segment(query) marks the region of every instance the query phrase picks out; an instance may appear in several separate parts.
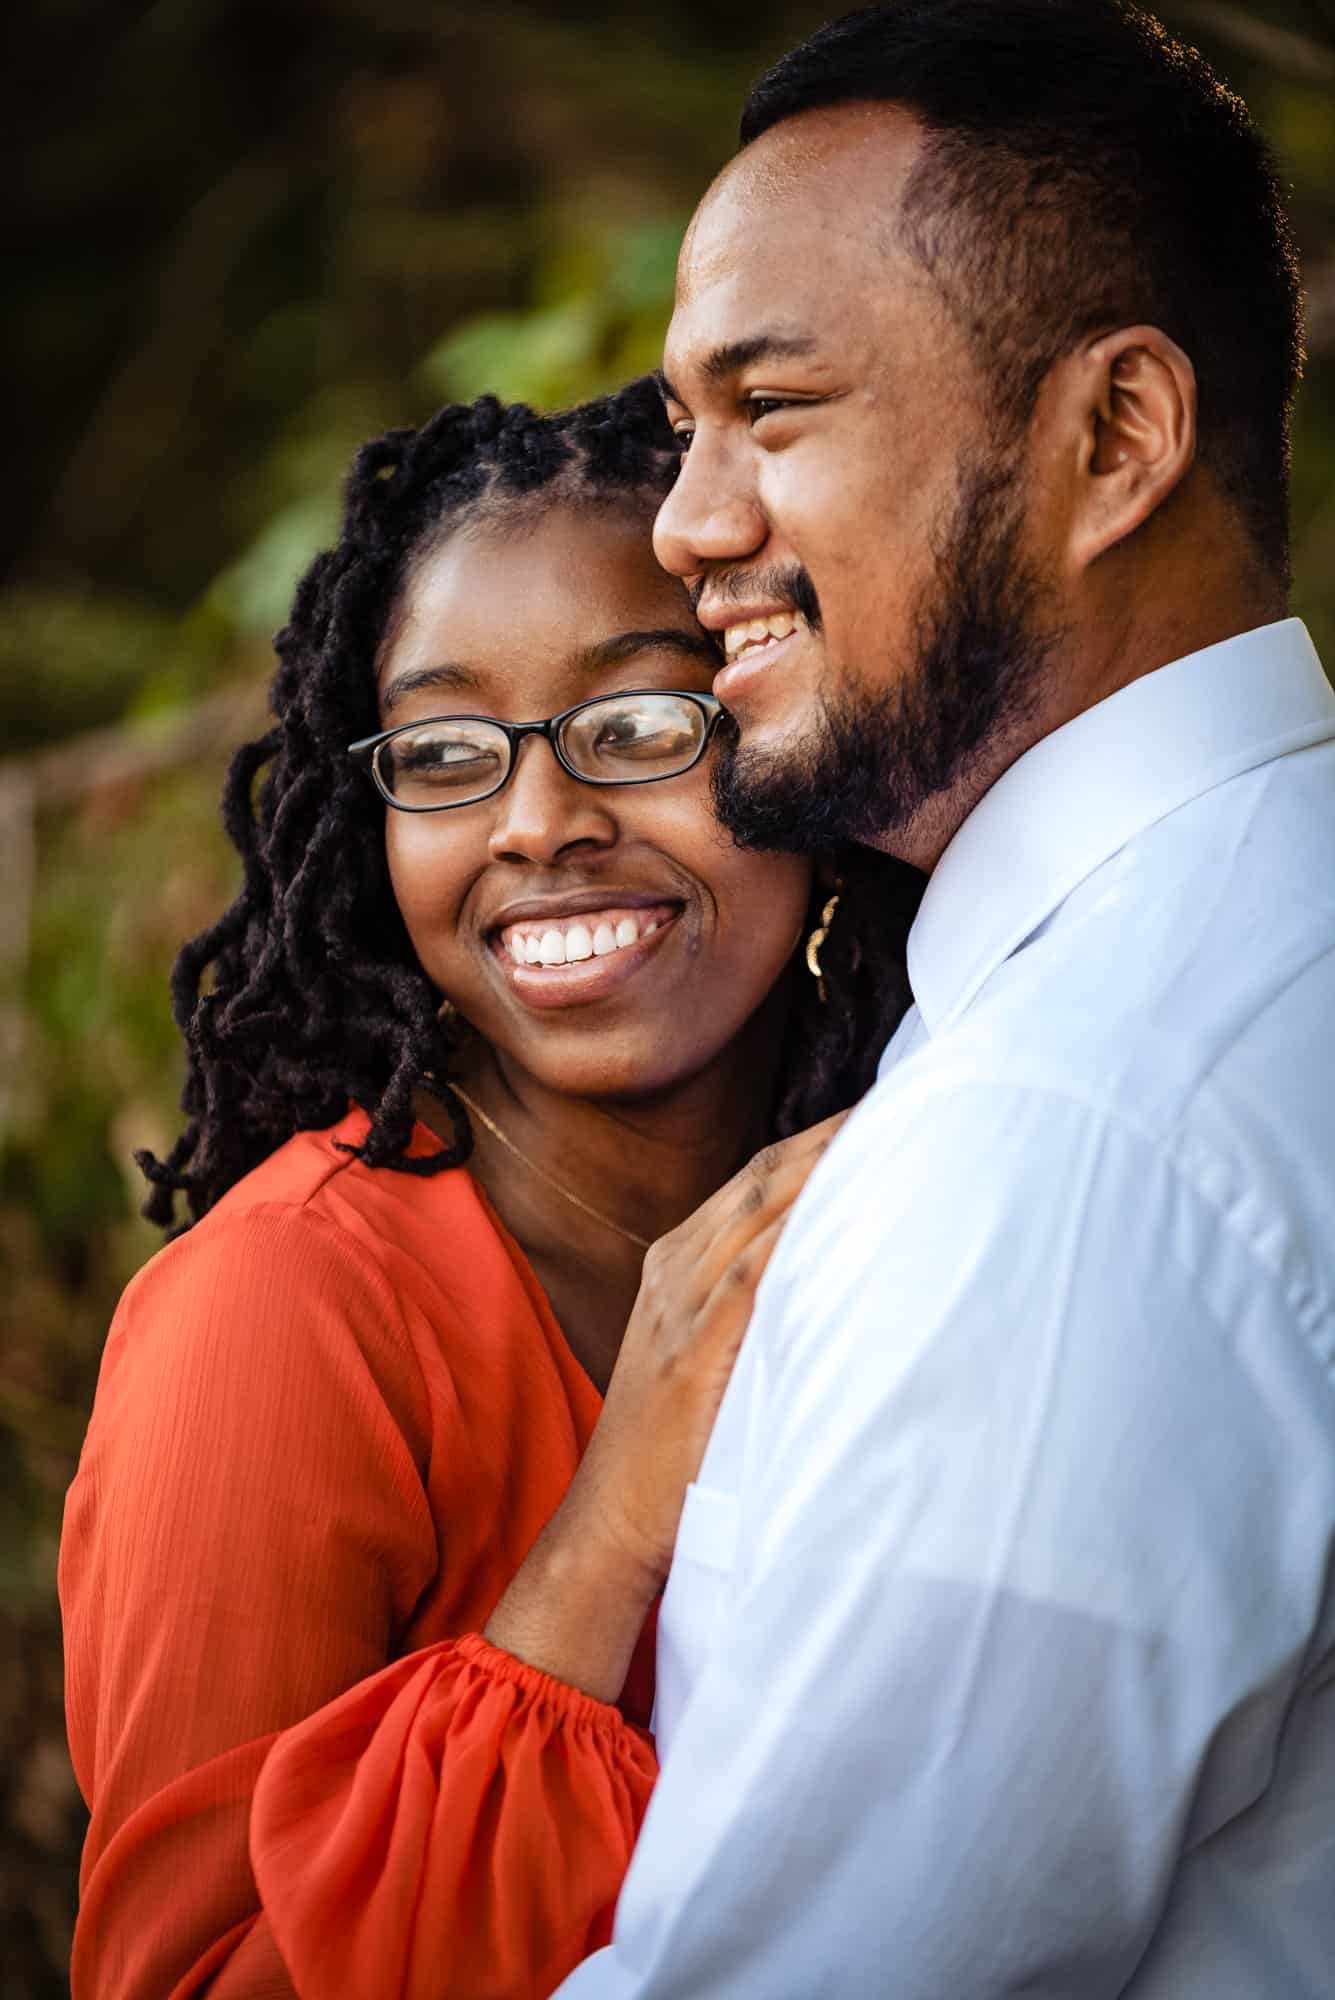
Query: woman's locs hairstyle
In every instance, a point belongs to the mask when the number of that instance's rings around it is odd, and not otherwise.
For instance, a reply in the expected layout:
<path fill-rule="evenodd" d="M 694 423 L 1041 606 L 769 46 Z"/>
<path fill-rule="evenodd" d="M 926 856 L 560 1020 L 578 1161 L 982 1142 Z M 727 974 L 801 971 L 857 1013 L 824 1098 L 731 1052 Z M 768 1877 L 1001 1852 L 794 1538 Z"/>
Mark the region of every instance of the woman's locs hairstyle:
<path fill-rule="evenodd" d="M 488 397 L 443 409 L 421 429 L 392 431 L 361 449 L 348 480 L 340 540 L 307 570 L 276 646 L 279 663 L 271 691 L 273 728 L 235 754 L 224 785 L 223 822 L 245 868 L 241 891 L 221 919 L 182 949 L 172 975 L 173 1013 L 187 1045 L 184 1131 L 166 1158 L 136 1155 L 152 1187 L 144 1214 L 171 1231 L 203 1216 L 235 1182 L 299 1130 L 327 1128 L 357 1103 L 371 1120 L 360 1154 L 367 1164 L 425 1176 L 464 1162 L 472 1148 L 464 1107 L 452 1098 L 457 1143 L 410 1157 L 415 1090 L 429 1074 L 448 1090 L 450 1014 L 416 959 L 392 892 L 385 852 L 382 803 L 345 748 L 377 727 L 374 662 L 421 561 L 463 523 L 548 505 L 643 507 L 647 517 L 670 484 L 679 457 L 655 384 L 647 381 L 553 417 Z M 820 1008 L 797 982 L 775 1130 L 793 1130 L 854 1100 L 871 1079 L 880 1046 L 904 1003 L 905 885 L 870 856 L 844 864 L 842 916 L 823 953 L 828 1004 Z"/>

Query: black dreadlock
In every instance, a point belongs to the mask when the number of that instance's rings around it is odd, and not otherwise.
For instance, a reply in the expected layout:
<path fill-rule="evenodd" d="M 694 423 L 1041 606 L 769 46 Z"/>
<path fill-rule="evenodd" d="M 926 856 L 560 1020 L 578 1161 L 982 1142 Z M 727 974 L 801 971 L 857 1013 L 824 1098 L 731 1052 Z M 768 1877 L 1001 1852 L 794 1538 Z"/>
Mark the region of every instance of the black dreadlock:
<path fill-rule="evenodd" d="M 172 973 L 173 1014 L 187 1044 L 186 1129 L 163 1162 L 144 1151 L 135 1156 L 153 1188 L 143 1213 L 170 1231 L 179 1190 L 193 1221 L 297 1130 L 327 1128 L 357 1102 L 372 1121 L 358 1154 L 370 1165 L 426 1176 L 463 1163 L 473 1145 L 462 1107 L 452 1100 L 458 1139 L 428 1156 L 406 1157 L 414 1122 L 413 1093 L 426 1074 L 446 1076 L 451 1038 L 438 1017 L 440 999 L 417 960 L 390 887 L 383 835 L 383 804 L 345 755 L 348 742 L 377 728 L 373 663 L 416 563 L 467 517 L 506 512 L 541 492 L 543 503 L 656 502 L 671 482 L 678 456 L 655 385 L 648 379 L 555 417 L 485 397 L 470 406 L 447 406 L 419 430 L 394 430 L 360 450 L 348 481 L 340 542 L 311 563 L 275 643 L 279 661 L 271 692 L 274 728 L 235 753 L 223 789 L 223 823 L 245 864 L 242 890 L 222 918 L 181 950 Z M 826 1004 L 803 974 L 789 1027 L 775 1126 L 781 1136 L 853 1102 L 870 1083 L 879 1049 L 906 1001 L 902 951 L 912 903 L 911 872 L 866 853 L 842 858 L 842 905 L 822 952 Z"/>

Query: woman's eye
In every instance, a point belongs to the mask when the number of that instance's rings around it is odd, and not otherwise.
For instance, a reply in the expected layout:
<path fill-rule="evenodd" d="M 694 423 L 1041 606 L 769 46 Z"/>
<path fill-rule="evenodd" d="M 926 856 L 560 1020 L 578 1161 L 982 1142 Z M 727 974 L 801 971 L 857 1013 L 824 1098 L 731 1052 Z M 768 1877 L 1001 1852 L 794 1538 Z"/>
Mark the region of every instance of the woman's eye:
<path fill-rule="evenodd" d="M 684 456 L 689 451 L 694 435 L 694 428 L 687 426 L 677 426 L 673 434 L 680 453 Z"/>
<path fill-rule="evenodd" d="M 467 741 L 429 740 L 405 745 L 395 760 L 399 768 L 418 771 L 452 768 L 486 761 L 493 753 Z"/>
<path fill-rule="evenodd" d="M 499 752 L 494 746 L 465 739 L 440 738 L 429 735 L 395 745 L 390 770 L 396 791 L 410 785 L 428 785 L 451 788 L 475 783 L 492 777 L 499 764 Z"/>

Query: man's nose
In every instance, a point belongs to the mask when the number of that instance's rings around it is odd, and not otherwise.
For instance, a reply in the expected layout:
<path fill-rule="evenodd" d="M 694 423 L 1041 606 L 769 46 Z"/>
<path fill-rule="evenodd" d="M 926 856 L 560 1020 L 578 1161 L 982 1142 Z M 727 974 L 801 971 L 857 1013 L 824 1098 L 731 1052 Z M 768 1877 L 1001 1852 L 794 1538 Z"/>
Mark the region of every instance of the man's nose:
<path fill-rule="evenodd" d="M 609 795 L 572 777 L 559 762 L 551 743 L 531 736 L 520 742 L 509 781 L 493 801 L 494 817 L 488 846 L 492 859 L 550 864 L 579 846 L 602 849 L 616 843 L 617 823 Z"/>
<path fill-rule="evenodd" d="M 768 531 L 765 515 L 737 454 L 721 445 L 711 445 L 698 436 L 684 456 L 675 482 L 658 512 L 653 533 L 654 551 L 661 566 L 671 574 L 689 579 L 716 565 L 734 563 L 754 556 L 765 542 Z"/>

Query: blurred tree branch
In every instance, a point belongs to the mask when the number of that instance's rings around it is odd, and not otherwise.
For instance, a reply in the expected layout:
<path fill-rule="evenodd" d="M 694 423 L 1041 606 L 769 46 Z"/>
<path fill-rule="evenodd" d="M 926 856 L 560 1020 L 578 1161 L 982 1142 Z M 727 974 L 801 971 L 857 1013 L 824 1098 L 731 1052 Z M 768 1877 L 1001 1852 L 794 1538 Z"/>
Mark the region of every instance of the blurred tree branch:
<path fill-rule="evenodd" d="M 1335 50 L 1307 34 L 1276 25 L 1227 0 L 1187 0 L 1176 10 L 1190 21 L 1236 47 L 1260 59 L 1281 74 L 1305 83 L 1328 81 L 1335 77 Z"/>
<path fill-rule="evenodd" d="M 1335 258 L 1316 265 L 1305 272 L 1307 343 L 1309 357 L 1335 350 Z"/>
<path fill-rule="evenodd" d="M 140 783 L 215 750 L 218 744 L 238 741 L 263 723 L 266 700 L 264 685 L 250 682 L 232 687 L 168 716 L 139 720 L 88 733 L 34 754 L 25 761 L 35 810 L 66 804 L 104 789 Z M 0 783 L 14 766 L 0 763 Z"/>
<path fill-rule="evenodd" d="M 284 146 L 236 160 L 189 212 L 163 254 L 158 280 L 142 322 L 142 336 L 127 360 L 112 375 L 63 468 L 33 554 L 40 560 L 44 543 L 81 549 L 91 562 L 120 536 L 125 519 L 138 514 L 160 463 L 185 425 L 191 400 L 214 351 L 228 335 L 221 307 L 230 277 L 251 243 L 289 198 L 302 172 L 300 156 Z"/>

